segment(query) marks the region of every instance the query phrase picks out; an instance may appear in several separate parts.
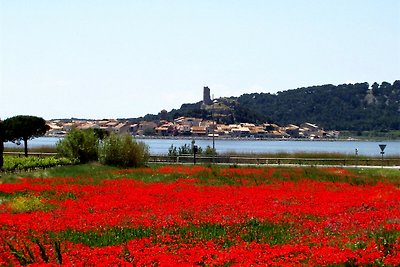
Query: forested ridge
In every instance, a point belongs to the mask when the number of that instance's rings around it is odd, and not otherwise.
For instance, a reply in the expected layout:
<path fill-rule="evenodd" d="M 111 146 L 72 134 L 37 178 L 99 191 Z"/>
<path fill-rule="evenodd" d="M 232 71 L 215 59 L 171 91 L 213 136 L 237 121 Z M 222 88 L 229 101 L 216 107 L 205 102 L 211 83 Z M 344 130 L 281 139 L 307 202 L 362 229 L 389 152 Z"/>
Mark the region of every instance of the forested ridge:
<path fill-rule="evenodd" d="M 271 122 L 279 125 L 298 124 L 306 122 L 315 123 L 326 129 L 361 131 L 382 130 L 400 130 L 400 80 L 396 80 L 393 84 L 386 82 L 372 84 L 371 86 L 367 83 L 344 84 L 335 86 L 330 84 L 317 86 L 312 86 L 279 92 L 275 94 L 267 93 L 260 93 L 244 94 L 239 97 L 220 98 L 215 106 L 204 109 L 201 102 L 190 104 L 183 104 L 180 109 L 174 109 L 168 113 L 168 118 L 172 119 L 181 116 L 201 117 L 207 119 L 214 113 L 215 118 L 221 123 L 238 123 L 243 122 L 258 123 Z"/>

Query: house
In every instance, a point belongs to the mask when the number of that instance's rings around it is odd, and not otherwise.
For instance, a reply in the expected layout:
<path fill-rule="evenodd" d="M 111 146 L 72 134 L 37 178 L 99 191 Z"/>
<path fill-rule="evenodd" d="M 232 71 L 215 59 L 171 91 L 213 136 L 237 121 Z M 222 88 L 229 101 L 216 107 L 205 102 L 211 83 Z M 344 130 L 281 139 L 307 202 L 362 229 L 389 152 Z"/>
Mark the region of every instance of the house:
<path fill-rule="evenodd" d="M 122 134 L 126 134 L 130 133 L 130 124 L 129 124 L 125 122 L 126 123 L 119 123 L 113 127 L 111 129 L 113 133 L 114 131 L 114 133 L 122 135 Z"/>
<path fill-rule="evenodd" d="M 319 126 L 315 125 L 317 124 L 308 123 L 304 123 L 299 126 L 302 128 L 306 128 L 310 130 L 311 132 L 315 132 L 319 130 Z"/>
<path fill-rule="evenodd" d="M 300 131 L 299 135 L 308 138 L 312 138 L 312 139 L 316 138 L 320 138 L 323 137 L 324 133 L 323 133 L 324 131 L 319 128 L 316 124 L 308 123 L 304 123 L 300 125 Z"/>
<path fill-rule="evenodd" d="M 191 135 L 191 128 L 193 128 L 189 125 L 178 125 L 176 126 L 177 134 L 180 135 Z"/>
<path fill-rule="evenodd" d="M 198 118 L 194 118 L 190 117 L 186 118 L 187 117 L 180 117 L 176 119 L 175 118 L 174 123 L 180 125 L 198 126 L 199 126 L 202 121 L 202 119 Z"/>
<path fill-rule="evenodd" d="M 281 139 L 285 138 L 289 138 L 291 136 L 285 132 L 281 131 L 272 131 L 270 132 L 269 132 L 265 135 L 269 138 L 281 138 Z"/>
<path fill-rule="evenodd" d="M 234 137 L 238 138 L 241 137 L 249 137 L 250 135 L 250 129 L 247 127 L 239 127 L 231 129 L 231 136 Z"/>
<path fill-rule="evenodd" d="M 52 122 L 47 123 L 48 127 L 49 125 L 49 129 L 46 133 L 46 135 L 51 136 L 61 136 L 66 134 L 66 131 L 64 131 L 62 126 L 58 125 L 59 124 Z"/>
<path fill-rule="evenodd" d="M 293 124 L 290 124 L 285 128 L 285 132 L 293 138 L 299 138 L 300 136 L 300 127 Z"/>
<path fill-rule="evenodd" d="M 173 134 L 175 129 L 174 124 L 169 122 L 165 122 L 165 123 L 155 128 L 155 131 L 156 135 L 165 136 L 171 135 Z"/>
<path fill-rule="evenodd" d="M 76 127 L 76 124 L 73 122 L 66 122 L 68 123 L 64 123 L 62 127 L 62 130 L 68 133 L 69 132 Z"/>
<path fill-rule="evenodd" d="M 95 123 L 90 121 L 90 122 L 83 123 L 77 126 L 76 128 L 80 130 L 91 129 L 97 129 L 101 127 L 99 126 Z"/>
<path fill-rule="evenodd" d="M 275 124 L 273 124 L 265 123 L 264 125 L 263 123 L 264 129 L 264 130 L 268 132 L 279 131 L 281 127 L 279 125 Z"/>
<path fill-rule="evenodd" d="M 265 131 L 263 126 L 250 126 L 249 128 L 250 132 L 250 136 L 257 138 L 265 138 L 267 132 Z"/>
<path fill-rule="evenodd" d="M 197 136 L 206 136 L 208 134 L 207 127 L 205 126 L 192 126 L 191 129 L 191 134 Z"/>
<path fill-rule="evenodd" d="M 228 125 L 221 124 L 217 124 L 215 131 L 219 136 L 229 135 L 230 133 L 230 129 Z"/>
<path fill-rule="evenodd" d="M 131 135 L 136 135 L 137 132 L 139 128 L 139 124 L 134 124 L 130 125 L 129 131 Z"/>
<path fill-rule="evenodd" d="M 154 122 L 148 121 L 140 121 L 138 129 L 136 133 L 138 135 L 150 135 L 155 133 L 155 129 L 158 125 Z"/>

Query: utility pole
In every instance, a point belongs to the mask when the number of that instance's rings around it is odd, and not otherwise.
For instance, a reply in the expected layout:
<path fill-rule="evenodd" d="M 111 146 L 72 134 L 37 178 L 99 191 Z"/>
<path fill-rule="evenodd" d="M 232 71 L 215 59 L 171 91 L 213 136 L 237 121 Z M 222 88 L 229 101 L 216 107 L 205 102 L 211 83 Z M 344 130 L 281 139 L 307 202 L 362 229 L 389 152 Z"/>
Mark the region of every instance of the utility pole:
<path fill-rule="evenodd" d="M 214 99 L 214 95 L 212 95 L 213 100 L 212 101 L 212 162 L 214 165 L 215 161 L 215 129 L 215 117 L 214 113 L 215 111 L 215 107 L 216 101 Z"/>

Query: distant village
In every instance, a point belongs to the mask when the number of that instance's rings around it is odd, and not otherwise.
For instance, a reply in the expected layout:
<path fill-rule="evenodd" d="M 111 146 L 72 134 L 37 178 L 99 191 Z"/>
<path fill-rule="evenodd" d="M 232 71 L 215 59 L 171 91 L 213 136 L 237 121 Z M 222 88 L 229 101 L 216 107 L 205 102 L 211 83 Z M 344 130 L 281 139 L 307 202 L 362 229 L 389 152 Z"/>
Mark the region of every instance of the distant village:
<path fill-rule="evenodd" d="M 315 124 L 307 122 L 300 125 L 291 124 L 286 126 L 282 126 L 266 123 L 259 125 L 244 122 L 236 124 L 220 124 L 213 120 L 205 120 L 200 118 L 188 117 L 180 117 L 170 121 L 163 118 L 157 121 L 141 121 L 137 123 L 133 123 L 128 120 L 125 121 L 112 119 L 102 120 L 84 120 L 80 119 L 60 120 L 53 120 L 47 121 L 50 129 L 47 133 L 48 136 L 64 136 L 73 129 L 102 129 L 108 132 L 118 134 L 130 134 L 136 138 L 165 137 L 165 138 L 172 137 L 177 138 L 181 137 L 212 138 L 231 138 L 235 139 L 240 138 L 269 139 L 273 138 L 278 139 L 303 138 L 310 139 L 335 138 L 339 137 L 339 131 L 326 131 Z M 212 105 L 209 87 L 204 87 L 203 96 L 203 107 Z M 159 114 L 166 114 L 165 109 Z"/>
<path fill-rule="evenodd" d="M 66 120 L 51 120 L 47 122 L 51 129 L 47 133 L 48 136 L 64 136 L 73 129 L 102 129 L 108 132 L 118 134 L 130 134 L 138 138 L 151 137 L 195 137 L 212 138 L 214 134 L 214 138 L 252 138 L 261 139 L 278 138 L 282 139 L 291 138 L 305 138 L 309 139 L 328 138 L 338 138 L 340 132 L 336 131 L 325 131 L 317 125 L 310 123 L 304 123 L 300 125 L 293 125 L 281 126 L 266 123 L 261 125 L 257 125 L 249 123 L 231 124 L 232 125 L 217 124 L 213 121 L 196 118 L 180 117 L 172 121 L 160 120 L 159 122 L 149 121 L 142 121 L 138 123 L 131 123 L 128 121 L 123 122 L 114 119 L 106 120 L 80 120 L 76 119 Z"/>

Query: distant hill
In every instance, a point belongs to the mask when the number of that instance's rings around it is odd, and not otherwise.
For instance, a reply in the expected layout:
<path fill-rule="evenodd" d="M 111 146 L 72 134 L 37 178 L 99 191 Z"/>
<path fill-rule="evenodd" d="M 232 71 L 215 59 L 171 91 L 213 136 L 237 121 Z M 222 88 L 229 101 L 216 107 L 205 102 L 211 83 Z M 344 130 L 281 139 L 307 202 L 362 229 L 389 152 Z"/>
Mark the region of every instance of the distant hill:
<path fill-rule="evenodd" d="M 244 94 L 239 97 L 220 98 L 216 104 L 206 106 L 200 102 L 192 104 L 183 104 L 180 109 L 174 109 L 166 114 L 167 118 L 171 119 L 183 116 L 211 119 L 213 115 L 219 123 L 238 123 L 242 122 L 259 123 L 268 122 L 280 125 L 299 124 L 306 122 L 316 123 L 327 130 L 343 130 L 362 131 L 377 130 L 381 131 L 390 130 L 400 130 L 400 80 L 396 80 L 393 84 L 387 82 L 375 83 L 370 87 L 368 83 L 345 84 L 335 86 L 330 84 L 282 91 L 275 94 L 263 93 Z M 154 119 L 160 117 L 156 115 L 146 115 L 143 119 Z"/>

